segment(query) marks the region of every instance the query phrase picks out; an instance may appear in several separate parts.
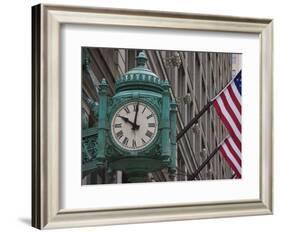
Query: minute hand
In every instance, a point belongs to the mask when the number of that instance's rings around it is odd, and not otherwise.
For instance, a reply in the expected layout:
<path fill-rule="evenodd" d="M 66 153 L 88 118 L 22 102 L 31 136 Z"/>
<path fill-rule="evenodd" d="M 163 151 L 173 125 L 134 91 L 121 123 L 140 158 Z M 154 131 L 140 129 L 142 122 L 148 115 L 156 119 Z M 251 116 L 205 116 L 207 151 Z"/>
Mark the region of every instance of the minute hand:
<path fill-rule="evenodd" d="M 132 128 L 132 130 L 134 130 L 139 129 L 139 125 L 136 124 L 137 120 L 138 113 L 139 109 L 139 102 L 138 102 L 136 107 L 136 111 L 134 120 L 134 124 Z"/>

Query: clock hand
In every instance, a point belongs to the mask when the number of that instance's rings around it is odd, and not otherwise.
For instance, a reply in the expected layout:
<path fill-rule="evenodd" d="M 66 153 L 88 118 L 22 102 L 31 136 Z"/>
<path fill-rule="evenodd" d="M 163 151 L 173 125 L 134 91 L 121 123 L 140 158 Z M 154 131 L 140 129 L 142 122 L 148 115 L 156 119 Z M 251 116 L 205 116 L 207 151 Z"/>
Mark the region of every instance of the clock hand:
<path fill-rule="evenodd" d="M 121 118 L 127 123 L 132 124 L 130 125 L 134 126 L 134 123 L 130 121 L 127 117 L 122 116 L 118 116 Z"/>
<path fill-rule="evenodd" d="M 134 120 L 134 124 L 132 128 L 132 130 L 140 129 L 139 128 L 140 126 L 136 124 L 137 120 L 138 113 L 139 109 L 139 102 L 138 102 L 136 107 L 136 111 Z"/>

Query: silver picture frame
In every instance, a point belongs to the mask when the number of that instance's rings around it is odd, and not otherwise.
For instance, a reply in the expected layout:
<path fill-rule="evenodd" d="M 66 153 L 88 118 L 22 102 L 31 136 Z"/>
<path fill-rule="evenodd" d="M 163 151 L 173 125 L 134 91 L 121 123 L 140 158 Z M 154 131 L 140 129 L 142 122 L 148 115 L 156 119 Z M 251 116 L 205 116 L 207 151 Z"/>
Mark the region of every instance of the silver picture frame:
<path fill-rule="evenodd" d="M 241 216 L 272 214 L 273 210 L 272 192 L 273 188 L 272 166 L 273 148 L 273 60 L 273 19 L 242 18 L 237 17 L 150 11 L 69 6 L 49 5 L 40 4 L 32 7 L 32 226 L 40 229 L 89 226 L 165 221 Z M 260 178 L 259 176 L 260 186 L 259 198 L 255 200 L 205 203 L 168 205 L 131 208 L 117 208 L 98 210 L 86 210 L 78 209 L 60 210 L 59 179 L 60 168 L 59 159 L 61 143 L 60 120 L 60 93 L 61 88 L 59 79 L 60 69 L 59 59 L 60 55 L 60 32 L 62 24 L 91 25 L 98 25 L 102 26 L 111 25 L 133 27 L 156 28 L 228 32 L 251 33 L 258 35 L 260 43 L 260 126 Z"/>

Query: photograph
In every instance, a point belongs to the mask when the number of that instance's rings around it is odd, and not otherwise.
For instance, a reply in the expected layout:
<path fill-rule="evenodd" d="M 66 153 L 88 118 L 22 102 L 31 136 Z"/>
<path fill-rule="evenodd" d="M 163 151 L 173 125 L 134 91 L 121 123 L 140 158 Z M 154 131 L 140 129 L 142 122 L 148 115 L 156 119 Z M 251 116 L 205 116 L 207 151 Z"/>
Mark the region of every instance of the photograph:
<path fill-rule="evenodd" d="M 39 229 L 99 226 L 123 224 L 249 216 L 273 214 L 273 66 L 273 19 L 254 17 L 246 13 L 239 16 L 201 10 L 176 12 L 153 10 L 150 5 L 145 9 L 53 5 L 39 4 L 32 7 L 32 191 L 32 226 Z"/>
<path fill-rule="evenodd" d="M 81 47 L 81 136 L 81 185 L 134 183 L 155 182 L 169 182 L 232 179 L 241 179 L 243 175 L 241 139 L 242 135 L 242 53 L 219 52 L 156 50 L 115 48 Z"/>

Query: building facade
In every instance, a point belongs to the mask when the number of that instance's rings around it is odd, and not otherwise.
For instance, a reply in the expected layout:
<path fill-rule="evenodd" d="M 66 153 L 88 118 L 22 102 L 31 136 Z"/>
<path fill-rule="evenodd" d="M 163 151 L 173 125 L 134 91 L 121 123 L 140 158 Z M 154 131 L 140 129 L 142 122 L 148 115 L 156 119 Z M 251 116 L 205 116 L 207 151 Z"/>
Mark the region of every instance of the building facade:
<path fill-rule="evenodd" d="M 177 123 L 177 130 L 178 132 L 213 98 L 223 89 L 232 78 L 235 72 L 241 69 L 241 54 L 222 53 L 146 50 L 145 52 L 148 59 L 147 65 L 159 78 L 169 80 L 171 87 L 171 95 L 176 99 L 178 104 Z M 98 48 L 89 48 L 83 47 L 82 53 L 82 128 L 93 128 L 96 123 L 96 118 L 89 105 L 89 99 L 98 102 L 98 85 L 104 77 L 108 82 L 110 95 L 114 95 L 114 84 L 119 75 L 125 73 L 136 65 L 135 58 L 140 50 L 126 49 Z M 184 181 L 198 168 L 207 157 L 228 134 L 224 126 L 217 115 L 214 108 L 210 107 L 209 109 L 199 120 L 177 143 L 177 168 L 176 177 L 172 180 L 179 181 Z M 228 179 L 233 178 L 233 172 L 225 160 L 217 153 L 203 169 L 195 179 L 199 180 Z M 126 175 L 119 171 L 113 173 L 109 173 L 105 170 L 88 174 L 83 174 L 82 184 L 119 183 L 127 183 Z M 172 181 L 165 169 L 160 171 L 148 174 L 148 180 L 152 182 L 167 181 Z"/>

